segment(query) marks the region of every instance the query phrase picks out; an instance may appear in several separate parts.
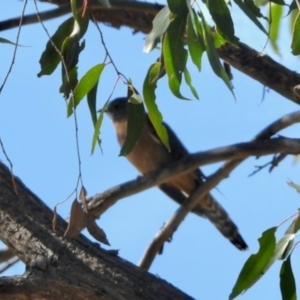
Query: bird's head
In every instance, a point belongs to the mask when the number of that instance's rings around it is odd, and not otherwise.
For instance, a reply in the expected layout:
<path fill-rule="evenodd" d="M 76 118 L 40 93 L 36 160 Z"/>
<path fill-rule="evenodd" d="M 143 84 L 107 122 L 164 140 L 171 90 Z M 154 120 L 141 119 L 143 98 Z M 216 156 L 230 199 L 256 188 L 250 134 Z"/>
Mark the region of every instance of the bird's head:
<path fill-rule="evenodd" d="M 123 97 L 119 98 L 117 98 L 110 102 L 109 103 L 105 111 L 109 116 L 112 120 L 114 122 L 122 121 L 123 120 L 127 118 L 127 98 Z"/>

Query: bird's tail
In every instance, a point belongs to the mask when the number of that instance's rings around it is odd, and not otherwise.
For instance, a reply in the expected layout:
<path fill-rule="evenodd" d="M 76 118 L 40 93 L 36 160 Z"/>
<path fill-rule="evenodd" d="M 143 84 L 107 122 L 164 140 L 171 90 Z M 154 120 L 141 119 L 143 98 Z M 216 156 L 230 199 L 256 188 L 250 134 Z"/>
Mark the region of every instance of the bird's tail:
<path fill-rule="evenodd" d="M 231 243 L 241 250 L 247 250 L 248 246 L 240 234 L 238 228 L 230 218 L 228 214 L 222 206 L 214 199 L 212 195 L 208 194 L 205 198 L 201 200 L 201 204 L 198 206 L 203 216 L 208 218 L 215 226 L 226 238 L 230 240 Z"/>

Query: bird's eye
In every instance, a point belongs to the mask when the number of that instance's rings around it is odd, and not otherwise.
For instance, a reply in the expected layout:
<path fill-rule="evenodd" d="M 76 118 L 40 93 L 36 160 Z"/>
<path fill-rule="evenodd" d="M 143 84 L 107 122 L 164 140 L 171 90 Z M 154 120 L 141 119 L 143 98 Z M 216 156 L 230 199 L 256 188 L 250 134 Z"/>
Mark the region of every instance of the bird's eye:
<path fill-rule="evenodd" d="M 115 104 L 114 109 L 117 110 L 118 110 L 119 106 L 119 104 Z"/>

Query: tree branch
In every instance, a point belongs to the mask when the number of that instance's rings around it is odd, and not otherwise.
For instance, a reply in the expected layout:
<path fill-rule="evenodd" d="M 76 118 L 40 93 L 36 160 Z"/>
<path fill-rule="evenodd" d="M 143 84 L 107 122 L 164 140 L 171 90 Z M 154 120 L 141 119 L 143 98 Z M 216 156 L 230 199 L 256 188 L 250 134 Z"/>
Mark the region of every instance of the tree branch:
<path fill-rule="evenodd" d="M 56 233 L 51 232 L 53 212 L 16 177 L 14 179 L 18 194 L 15 192 L 11 174 L 7 167 L 0 163 L 0 238 L 27 266 L 27 272 L 23 277 L 4 278 L 0 279 L 0 289 L 1 299 L 25 299 L 19 296 L 25 292 L 27 299 L 101 299 L 134 299 L 191 299 L 190 297 L 162 280 L 115 256 L 93 244 L 81 235 L 75 240 L 69 240 L 62 237 L 67 225 L 63 219 L 57 216 L 57 222 Z"/>
<path fill-rule="evenodd" d="M 212 175 L 202 184 L 194 192 L 181 206 L 172 217 L 159 232 L 158 232 L 153 240 L 147 248 L 138 265 L 142 268 L 148 270 L 150 267 L 155 257 L 160 250 L 164 243 L 166 241 L 170 238 L 190 211 L 196 206 L 199 200 L 205 196 L 224 179 L 229 177 L 229 175 L 246 157 L 238 159 L 234 159 L 227 162 L 216 172 Z M 254 141 L 267 140 L 265 139 L 270 138 L 279 131 L 297 122 L 300 122 L 300 111 L 286 115 L 269 125 L 255 137 Z M 288 154 L 278 151 L 283 155 Z"/>
<path fill-rule="evenodd" d="M 237 47 L 227 43 L 218 49 L 219 57 L 229 64 L 243 73 L 260 82 L 265 86 L 272 89 L 286 98 L 300 105 L 300 78 L 299 74 L 288 69 L 271 58 L 267 55 L 263 55 L 245 44 L 239 43 Z M 89 4 L 97 21 L 111 26 L 115 28 L 119 28 L 124 25 L 131 28 L 136 32 L 150 33 L 152 26 L 152 21 L 155 16 L 164 6 L 159 4 L 138 1 L 118 0 L 111 0 L 110 2 L 112 7 L 109 9 L 103 6 L 96 0 L 90 0 Z M 41 13 L 41 20 L 47 20 L 70 12 L 69 0 L 45 0 L 42 2 L 51 2 L 60 6 L 56 9 Z M 18 26 L 19 22 L 19 18 L 15 18 L 0 22 L 0 31 L 6 30 Z M 23 25 L 27 24 L 31 24 L 38 21 L 36 15 L 25 16 L 23 20 Z"/>
<path fill-rule="evenodd" d="M 226 44 L 217 49 L 219 55 L 222 59 L 235 68 L 264 85 L 280 94 L 284 97 L 300 105 L 300 77 L 298 73 L 292 71 L 275 61 L 267 55 L 263 55 L 245 44 L 239 43 L 237 48 L 227 43 Z"/>
<path fill-rule="evenodd" d="M 218 148 L 208 151 L 191 154 L 162 170 L 141 177 L 110 189 L 89 199 L 88 202 L 89 212 L 96 216 L 100 215 L 120 199 L 142 191 L 170 180 L 175 177 L 187 172 L 189 172 L 201 166 L 227 160 L 237 160 L 244 159 L 250 156 L 263 156 L 278 153 L 293 154 L 295 155 L 300 153 L 300 139 L 279 138 L 275 138 L 271 140 L 252 141 L 252 142 L 236 144 L 225 147 Z"/>

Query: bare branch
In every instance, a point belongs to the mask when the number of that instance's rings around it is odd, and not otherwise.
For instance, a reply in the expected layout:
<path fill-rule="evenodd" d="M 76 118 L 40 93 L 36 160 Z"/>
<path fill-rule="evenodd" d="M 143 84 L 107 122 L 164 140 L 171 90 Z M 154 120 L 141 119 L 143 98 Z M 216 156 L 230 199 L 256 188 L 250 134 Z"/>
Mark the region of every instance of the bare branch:
<path fill-rule="evenodd" d="M 266 139 L 271 137 L 276 134 L 280 131 L 296 123 L 299 123 L 300 117 L 300 111 L 296 111 L 296 112 L 285 115 L 282 117 L 278 119 L 264 129 L 259 133 L 258 133 L 254 139 Z"/>
<path fill-rule="evenodd" d="M 65 4 L 55 9 L 40 13 L 40 17 L 43 21 L 50 20 L 63 15 L 70 13 L 70 4 Z M 19 26 L 20 20 L 19 16 L 15 18 L 13 18 L 3 21 L 0 22 L 0 31 L 4 31 L 10 29 L 12 29 Z M 24 25 L 35 24 L 39 22 L 39 20 L 36 13 L 33 14 L 27 15 L 23 17 L 22 21 L 22 25 Z"/>
<path fill-rule="evenodd" d="M 5 247 L 6 248 L 0 249 L 0 263 L 6 262 L 7 261 L 15 256 L 15 255 L 10 249 Z"/>
<path fill-rule="evenodd" d="M 4 272 L 8 269 L 14 265 L 19 261 L 21 260 L 17 257 L 13 257 L 11 260 L 7 261 L 7 263 L 5 265 L 0 268 L 0 274 Z"/>
<path fill-rule="evenodd" d="M 281 154 L 277 155 L 274 155 L 273 159 L 269 162 L 261 166 L 255 166 L 256 169 L 250 174 L 248 176 L 250 177 L 254 175 L 264 169 L 265 167 L 270 166 L 269 171 L 270 172 L 276 167 L 277 167 L 280 162 L 285 159 L 286 155 L 287 154 Z"/>
<path fill-rule="evenodd" d="M 89 212 L 96 216 L 100 215 L 120 199 L 142 191 L 170 180 L 175 177 L 187 172 L 189 172 L 201 166 L 206 165 L 225 160 L 242 160 L 250 156 L 263 156 L 277 153 L 296 154 L 300 153 L 300 139 L 276 138 L 270 140 L 262 140 L 245 143 L 236 144 L 207 151 L 188 155 L 182 159 L 166 168 L 157 172 L 143 176 L 137 179 L 112 188 L 101 194 L 99 194 L 88 200 Z"/>
<path fill-rule="evenodd" d="M 204 197 L 225 178 L 229 177 L 229 175 L 246 157 L 237 159 L 234 158 L 227 162 L 216 172 L 212 176 L 208 177 L 206 181 L 198 187 L 195 191 L 181 206 L 172 217 L 157 234 L 146 250 L 138 265 L 142 268 L 148 270 L 150 267 L 156 255 L 160 250 L 165 242 L 170 238 L 189 212 L 196 206 L 199 200 Z M 300 122 L 300 112 L 297 112 L 290 114 L 283 117 L 274 122 L 258 134 L 253 142 L 263 139 L 269 138 L 279 131 L 296 122 Z M 282 151 L 277 151 L 286 156 L 287 153 L 283 153 Z"/>
<path fill-rule="evenodd" d="M 101 22 L 118 29 L 122 26 L 128 26 L 138 32 L 149 33 L 152 27 L 152 21 L 155 16 L 164 6 L 159 4 L 128 0 L 110 0 L 111 8 L 103 7 L 98 0 L 89 0 L 89 6 L 92 10 L 98 22 Z M 58 5 L 60 6 L 55 9 L 40 13 L 40 17 L 44 21 L 48 20 L 67 14 L 71 12 L 69 1 L 59 1 Z M 18 17 L 0 22 L 0 31 L 2 31 L 14 28 L 18 26 L 20 19 Z M 24 17 L 22 24 L 25 25 L 33 24 L 39 22 L 37 18 L 36 14 L 31 14 Z M 82 6 L 82 0 L 78 5 Z M 55 0 L 50 2 L 55 4 Z M 44 2 L 49 2 L 51 1 L 41 1 Z"/>

